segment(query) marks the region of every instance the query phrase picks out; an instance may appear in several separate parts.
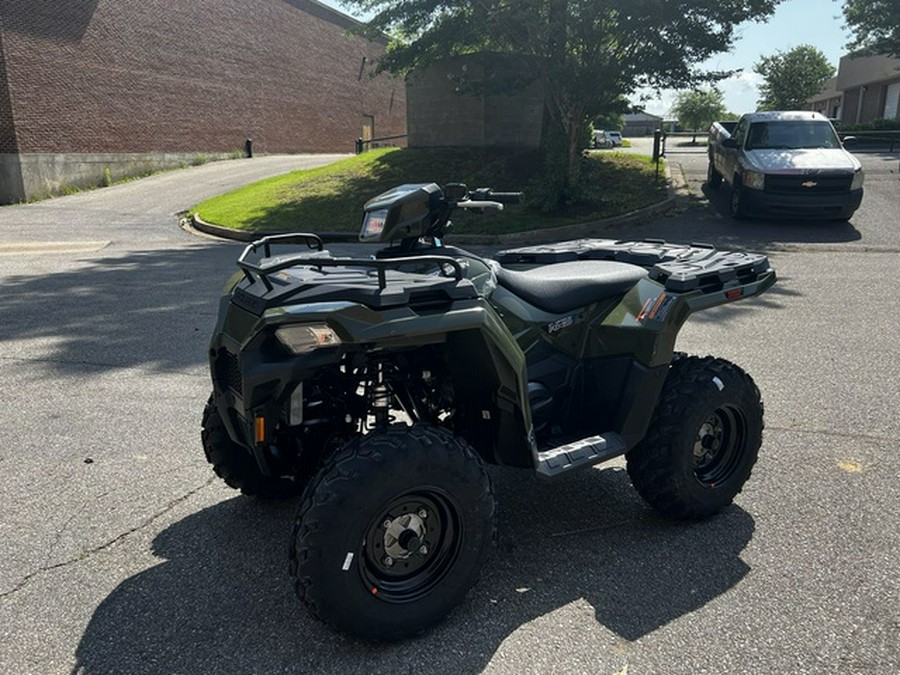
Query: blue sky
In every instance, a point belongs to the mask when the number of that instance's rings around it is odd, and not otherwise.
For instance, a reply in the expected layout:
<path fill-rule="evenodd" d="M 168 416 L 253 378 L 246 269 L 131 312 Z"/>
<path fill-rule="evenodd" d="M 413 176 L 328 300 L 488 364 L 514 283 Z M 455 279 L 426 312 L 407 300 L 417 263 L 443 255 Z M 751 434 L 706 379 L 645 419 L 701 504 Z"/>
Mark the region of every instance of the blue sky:
<path fill-rule="evenodd" d="M 755 110 L 758 97 L 758 84 L 761 78 L 753 72 L 753 65 L 762 57 L 789 50 L 805 43 L 820 49 L 836 68 L 851 34 L 844 27 L 840 0 L 784 0 L 766 24 L 749 22 L 736 27 L 733 51 L 715 56 L 703 65 L 713 70 L 733 70 L 742 69 L 742 73 L 720 83 L 728 110 L 738 114 Z M 648 112 L 665 116 L 669 113 L 676 91 L 666 91 L 643 104 Z M 348 14 L 338 0 L 319 0 Z"/>

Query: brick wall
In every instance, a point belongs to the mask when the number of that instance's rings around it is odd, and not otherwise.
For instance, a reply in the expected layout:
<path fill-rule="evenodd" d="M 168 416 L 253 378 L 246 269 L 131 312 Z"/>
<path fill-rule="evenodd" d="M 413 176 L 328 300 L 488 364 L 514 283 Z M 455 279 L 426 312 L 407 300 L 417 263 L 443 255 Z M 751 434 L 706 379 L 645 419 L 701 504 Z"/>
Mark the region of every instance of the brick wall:
<path fill-rule="evenodd" d="M 3 102 L 3 72 L 9 87 L 19 153 L 50 153 L 228 152 L 242 148 L 246 138 L 253 138 L 255 152 L 352 152 L 354 139 L 362 134 L 363 115 L 375 115 L 376 136 L 405 133 L 405 93 L 403 80 L 368 76 L 374 61 L 383 51 L 383 46 L 346 33 L 353 22 L 307 0 L 1 0 L 0 11 L 0 103 L 0 144 L 9 144 L 9 101 Z"/>
<path fill-rule="evenodd" d="M 4 50 L 4 44 L 2 28 L 2 21 L 0 21 L 0 153 L 17 153 L 17 146 L 12 116 L 12 111 L 5 65 Z"/>
<path fill-rule="evenodd" d="M 489 54 L 479 54 L 445 59 L 408 77 L 406 99 L 410 147 L 504 147 L 535 148 L 539 146 L 543 119 L 543 89 L 537 83 L 515 88 L 512 94 L 490 91 L 475 95 L 463 93 L 485 82 L 509 82 L 522 67 L 520 63 Z"/>

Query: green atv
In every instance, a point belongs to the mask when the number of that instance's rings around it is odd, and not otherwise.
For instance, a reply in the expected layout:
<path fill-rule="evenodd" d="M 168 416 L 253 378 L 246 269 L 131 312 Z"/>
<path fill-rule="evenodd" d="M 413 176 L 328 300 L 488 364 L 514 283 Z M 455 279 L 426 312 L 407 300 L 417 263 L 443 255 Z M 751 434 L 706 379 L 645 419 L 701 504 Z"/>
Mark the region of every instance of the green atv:
<path fill-rule="evenodd" d="M 676 333 L 692 312 L 763 293 L 776 280 L 765 255 L 719 251 L 707 246 L 591 239 L 504 251 L 489 260 L 442 243 L 453 209 L 499 209 L 521 195 L 468 189 L 463 185 L 412 184 L 398 187 L 366 203 L 360 240 L 389 244 L 371 259 L 332 257 L 315 234 L 264 237 L 245 248 L 222 302 L 210 352 L 213 393 L 203 414 L 202 437 L 207 458 L 223 481 L 249 495 L 270 498 L 302 494 L 291 545 L 290 568 L 298 595 L 314 615 L 338 629 L 366 639 L 397 640 L 420 632 L 444 618 L 476 581 L 494 534 L 495 501 L 486 463 L 518 467 L 549 478 L 625 454 L 629 476 L 640 495 L 664 516 L 688 520 L 712 515 L 731 503 L 750 475 L 761 443 L 763 408 L 757 386 L 742 369 L 724 360 L 675 354 Z"/>

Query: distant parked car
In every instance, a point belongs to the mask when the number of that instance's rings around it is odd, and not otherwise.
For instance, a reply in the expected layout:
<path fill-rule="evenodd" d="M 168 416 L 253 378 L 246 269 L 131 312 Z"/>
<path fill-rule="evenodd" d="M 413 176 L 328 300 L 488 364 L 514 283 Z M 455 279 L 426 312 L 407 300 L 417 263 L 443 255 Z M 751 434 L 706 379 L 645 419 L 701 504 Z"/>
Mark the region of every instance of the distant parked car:
<path fill-rule="evenodd" d="M 594 130 L 591 143 L 591 147 L 596 148 L 606 148 L 619 147 L 623 145 L 621 133 L 618 131 Z"/>
<path fill-rule="evenodd" d="M 591 141 L 591 148 L 609 148 L 614 147 L 614 142 L 606 131 L 602 130 L 598 130 L 594 129 Z"/>

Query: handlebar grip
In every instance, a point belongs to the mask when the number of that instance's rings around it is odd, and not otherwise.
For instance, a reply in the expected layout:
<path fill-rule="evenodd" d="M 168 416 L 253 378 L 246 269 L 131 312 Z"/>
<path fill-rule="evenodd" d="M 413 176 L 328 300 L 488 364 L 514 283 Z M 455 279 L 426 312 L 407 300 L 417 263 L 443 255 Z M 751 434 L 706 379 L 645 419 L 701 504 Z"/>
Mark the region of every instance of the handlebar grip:
<path fill-rule="evenodd" d="M 518 204 L 522 202 L 524 198 L 524 192 L 491 192 L 489 195 L 489 199 L 505 204 Z"/>
<path fill-rule="evenodd" d="M 494 200 L 467 200 L 457 203 L 457 208 L 474 209 L 490 209 L 503 210 L 503 204 Z"/>

